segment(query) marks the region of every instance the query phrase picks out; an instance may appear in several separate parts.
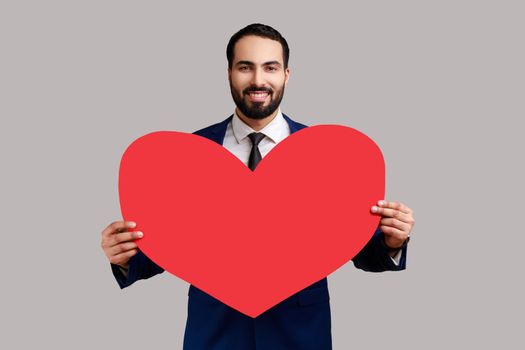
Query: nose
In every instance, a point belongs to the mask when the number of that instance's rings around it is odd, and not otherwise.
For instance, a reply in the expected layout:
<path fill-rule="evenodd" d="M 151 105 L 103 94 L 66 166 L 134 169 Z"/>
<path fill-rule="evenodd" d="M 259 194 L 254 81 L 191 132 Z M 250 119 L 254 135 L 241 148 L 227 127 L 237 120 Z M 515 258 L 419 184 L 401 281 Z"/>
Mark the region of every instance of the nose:
<path fill-rule="evenodd" d="M 263 85 L 263 72 L 261 68 L 259 67 L 258 67 L 253 70 L 253 72 L 251 84 L 258 87 Z"/>

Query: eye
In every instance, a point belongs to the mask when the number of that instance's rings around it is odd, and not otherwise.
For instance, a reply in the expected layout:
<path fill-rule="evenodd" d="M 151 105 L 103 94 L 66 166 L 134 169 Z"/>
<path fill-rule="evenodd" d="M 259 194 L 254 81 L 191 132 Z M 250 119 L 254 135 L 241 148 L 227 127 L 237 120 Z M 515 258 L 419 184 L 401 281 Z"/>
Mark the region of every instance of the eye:
<path fill-rule="evenodd" d="M 268 66 L 267 69 L 269 71 L 277 71 L 277 68 L 273 66 Z"/>
<path fill-rule="evenodd" d="M 241 71 L 246 71 L 250 68 L 247 66 L 240 66 L 239 69 Z"/>

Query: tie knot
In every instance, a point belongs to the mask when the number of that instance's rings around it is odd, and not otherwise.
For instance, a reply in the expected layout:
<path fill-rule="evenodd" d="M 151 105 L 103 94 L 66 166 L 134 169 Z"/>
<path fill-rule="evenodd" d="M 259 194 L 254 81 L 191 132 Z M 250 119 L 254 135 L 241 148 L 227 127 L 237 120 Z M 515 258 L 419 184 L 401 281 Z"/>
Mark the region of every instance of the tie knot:
<path fill-rule="evenodd" d="M 254 132 L 248 135 L 251 141 L 254 146 L 257 146 L 265 136 L 263 133 L 260 133 Z"/>

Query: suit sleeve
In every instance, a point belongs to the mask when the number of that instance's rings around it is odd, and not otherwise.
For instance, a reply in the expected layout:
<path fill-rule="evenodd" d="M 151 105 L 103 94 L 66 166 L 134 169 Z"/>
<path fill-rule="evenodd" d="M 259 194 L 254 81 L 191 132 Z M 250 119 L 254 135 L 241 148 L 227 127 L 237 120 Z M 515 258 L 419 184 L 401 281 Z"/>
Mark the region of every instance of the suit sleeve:
<path fill-rule="evenodd" d="M 164 270 L 152 261 L 143 253 L 139 250 L 137 254 L 136 254 L 130 259 L 127 274 L 124 274 L 121 270 L 118 265 L 111 264 L 111 268 L 114 276 L 121 289 L 125 288 L 129 286 L 138 280 L 143 279 L 147 279 L 155 275 L 162 273 Z"/>
<path fill-rule="evenodd" d="M 366 246 L 353 258 L 353 262 L 356 268 L 371 272 L 394 271 L 404 270 L 406 267 L 406 263 L 407 247 L 404 247 L 401 252 L 401 256 L 398 265 L 396 265 L 390 256 L 387 248 L 383 242 L 383 233 L 378 228 Z"/>

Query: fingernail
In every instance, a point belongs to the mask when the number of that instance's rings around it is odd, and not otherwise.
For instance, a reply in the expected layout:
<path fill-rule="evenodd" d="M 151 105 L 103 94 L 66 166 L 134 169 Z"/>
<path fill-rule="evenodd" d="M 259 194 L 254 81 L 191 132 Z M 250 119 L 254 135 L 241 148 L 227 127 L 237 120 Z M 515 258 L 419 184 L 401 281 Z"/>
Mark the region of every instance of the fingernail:
<path fill-rule="evenodd" d="M 136 225 L 136 223 L 134 222 L 128 222 L 129 227 L 135 227 Z"/>
<path fill-rule="evenodd" d="M 384 206 L 386 202 L 383 200 L 379 200 L 378 203 L 379 206 Z"/>
<path fill-rule="evenodd" d="M 143 237 L 143 233 L 139 231 L 137 233 L 138 238 L 139 237 Z"/>
<path fill-rule="evenodd" d="M 378 211 L 378 207 L 374 206 L 372 206 L 372 212 L 377 212 Z"/>

